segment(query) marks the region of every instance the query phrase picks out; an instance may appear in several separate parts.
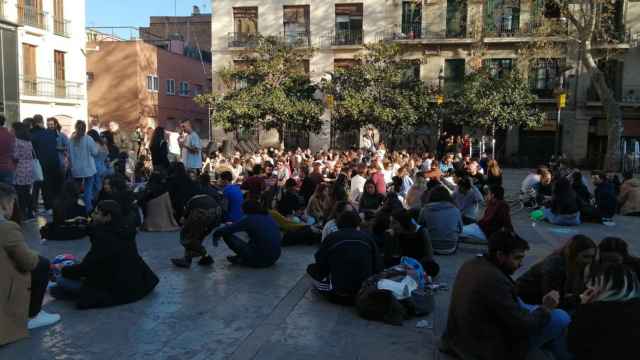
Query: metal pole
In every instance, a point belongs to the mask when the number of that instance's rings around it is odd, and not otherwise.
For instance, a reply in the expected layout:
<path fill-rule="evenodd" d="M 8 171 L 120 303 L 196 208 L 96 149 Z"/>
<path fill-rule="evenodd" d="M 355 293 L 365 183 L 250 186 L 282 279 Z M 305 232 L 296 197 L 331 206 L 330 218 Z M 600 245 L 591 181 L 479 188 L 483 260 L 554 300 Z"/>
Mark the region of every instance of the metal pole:
<path fill-rule="evenodd" d="M 560 145 L 560 141 L 561 121 L 561 110 L 562 110 L 560 106 L 558 106 L 557 119 L 557 126 L 555 144 L 555 152 L 554 150 L 556 157 L 561 152 Z"/>

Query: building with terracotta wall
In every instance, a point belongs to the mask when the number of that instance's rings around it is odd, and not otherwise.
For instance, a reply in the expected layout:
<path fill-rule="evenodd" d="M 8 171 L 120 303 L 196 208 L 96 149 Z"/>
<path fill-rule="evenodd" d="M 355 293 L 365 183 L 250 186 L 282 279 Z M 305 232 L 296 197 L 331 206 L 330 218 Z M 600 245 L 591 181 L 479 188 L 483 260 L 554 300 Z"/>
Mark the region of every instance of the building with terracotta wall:
<path fill-rule="evenodd" d="M 100 41 L 87 43 L 87 64 L 88 72 L 89 116 L 104 126 L 111 121 L 116 121 L 123 129 L 133 130 L 140 124 L 150 127 L 163 126 L 169 130 L 174 130 L 179 122 L 184 119 L 192 120 L 201 138 L 208 138 L 208 109 L 199 107 L 194 101 L 194 96 L 209 90 L 210 69 L 198 60 L 182 55 L 182 42 L 167 41 L 167 49 L 141 40 L 132 41 Z"/>

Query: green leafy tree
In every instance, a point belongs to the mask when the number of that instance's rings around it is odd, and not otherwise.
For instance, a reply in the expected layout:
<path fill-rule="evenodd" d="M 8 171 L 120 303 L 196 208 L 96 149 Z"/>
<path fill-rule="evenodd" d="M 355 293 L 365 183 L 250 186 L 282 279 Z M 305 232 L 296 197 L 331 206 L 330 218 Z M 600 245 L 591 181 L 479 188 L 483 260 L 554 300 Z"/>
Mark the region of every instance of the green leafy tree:
<path fill-rule="evenodd" d="M 242 56 L 242 66 L 224 68 L 216 74 L 224 86 L 224 92 L 205 94 L 197 97 L 196 102 L 203 106 L 209 106 L 212 110 L 213 124 L 221 127 L 228 132 L 236 132 L 242 129 L 254 129 L 260 127 L 266 130 L 277 130 L 282 140 L 285 130 L 319 133 L 323 122 L 320 118 L 324 110 L 322 102 L 314 97 L 317 88 L 305 73 L 305 63 L 311 56 L 314 50 L 296 48 L 276 37 L 258 37 L 256 49 Z"/>
<path fill-rule="evenodd" d="M 475 71 L 466 75 L 464 83 L 459 90 L 452 93 L 450 98 L 444 105 L 443 111 L 445 119 L 477 128 L 490 130 L 495 137 L 495 129 L 508 129 L 512 127 L 523 127 L 528 128 L 542 126 L 546 115 L 536 108 L 536 95 L 532 93 L 527 82 L 515 71 L 509 72 L 500 77 L 494 76 L 483 67 Z"/>
<path fill-rule="evenodd" d="M 323 89 L 326 95 L 333 96 L 335 104 L 333 111 L 333 127 L 340 131 L 357 130 L 367 126 L 374 126 L 393 140 L 412 131 L 417 127 L 435 123 L 433 96 L 435 91 L 429 88 L 413 74 L 415 62 L 403 60 L 400 47 L 396 44 L 380 43 L 366 45 L 367 52 L 351 67 L 337 70 L 329 81 L 324 82 Z"/>

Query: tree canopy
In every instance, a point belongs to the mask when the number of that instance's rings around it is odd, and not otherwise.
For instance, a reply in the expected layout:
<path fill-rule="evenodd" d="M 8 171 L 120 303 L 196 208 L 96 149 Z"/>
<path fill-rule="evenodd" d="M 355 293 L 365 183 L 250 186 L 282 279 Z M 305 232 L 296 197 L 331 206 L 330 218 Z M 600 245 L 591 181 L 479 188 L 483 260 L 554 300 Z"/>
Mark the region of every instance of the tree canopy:
<path fill-rule="evenodd" d="M 317 133 L 321 130 L 322 122 L 320 118 L 324 110 L 322 102 L 314 97 L 317 87 L 310 80 L 305 71 L 307 62 L 314 50 L 296 48 L 277 37 L 258 37 L 256 48 L 243 55 L 240 61 L 229 67 L 223 69 L 216 74 L 224 85 L 224 90 L 220 93 L 205 94 L 197 97 L 195 101 L 202 105 L 211 107 L 213 123 L 228 132 L 244 129 L 253 129 L 260 127 L 266 130 L 277 130 L 281 137 L 284 130 L 303 131 Z"/>

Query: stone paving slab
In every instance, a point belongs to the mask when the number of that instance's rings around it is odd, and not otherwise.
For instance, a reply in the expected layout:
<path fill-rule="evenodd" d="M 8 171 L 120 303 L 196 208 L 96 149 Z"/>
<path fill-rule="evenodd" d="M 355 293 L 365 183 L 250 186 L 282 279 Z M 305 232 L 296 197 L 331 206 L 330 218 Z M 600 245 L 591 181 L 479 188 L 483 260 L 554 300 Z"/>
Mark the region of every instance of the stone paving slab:
<path fill-rule="evenodd" d="M 160 278 L 160 284 L 151 295 L 137 303 L 106 309 L 78 311 L 69 303 L 54 301 L 46 306 L 46 310 L 60 313 L 63 321 L 49 328 L 33 331 L 30 338 L 0 348 L 0 360 L 45 359 L 181 359 L 310 359 L 450 359 L 437 351 L 437 341 L 445 327 L 450 292 L 438 292 L 436 296 L 436 311 L 425 319 L 433 321 L 433 329 L 416 329 L 417 319 L 406 321 L 402 327 L 367 321 L 359 317 L 354 309 L 327 303 L 312 291 L 304 272 L 316 249 L 309 247 L 286 248 L 280 261 L 271 269 L 255 270 L 229 265 L 224 258 L 231 252 L 224 246 L 212 250 L 216 263 L 210 268 L 194 266 L 188 271 L 174 268 L 167 259 L 182 253 L 176 233 L 140 233 L 137 238 L 141 254 Z M 560 246 L 569 237 L 578 232 L 586 234 L 598 241 L 607 236 L 620 236 L 631 242 L 634 253 L 640 253 L 640 245 L 635 235 L 640 229 L 640 222 L 635 218 L 615 218 L 616 227 L 588 224 L 573 228 L 562 228 L 537 222 L 534 227 L 523 210 L 515 215 L 513 221 L 519 233 L 530 242 L 532 249 L 525 260 L 525 269 Z M 30 225 L 25 229 L 30 246 L 49 258 L 66 251 L 83 257 L 89 247 L 88 240 L 40 243 L 36 227 L 43 223 Z M 468 259 L 483 251 L 483 246 L 463 245 L 456 256 L 441 256 L 437 258 L 442 268 L 438 281 L 452 284 L 458 268 Z M 508 171 L 505 178 L 507 193 L 515 192 L 526 171 Z"/>

